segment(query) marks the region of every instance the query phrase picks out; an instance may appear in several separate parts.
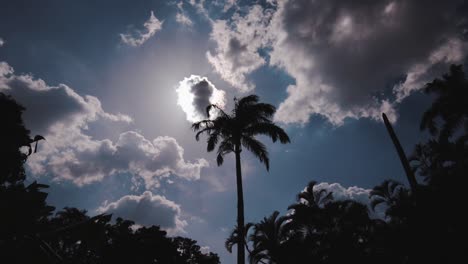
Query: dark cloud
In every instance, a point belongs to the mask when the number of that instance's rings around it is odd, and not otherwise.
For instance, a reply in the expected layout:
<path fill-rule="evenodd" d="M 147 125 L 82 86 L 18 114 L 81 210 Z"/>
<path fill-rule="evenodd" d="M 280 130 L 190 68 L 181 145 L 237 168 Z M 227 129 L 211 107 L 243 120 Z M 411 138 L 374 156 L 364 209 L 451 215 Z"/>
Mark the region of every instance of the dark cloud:
<path fill-rule="evenodd" d="M 380 102 L 376 97 L 398 79 L 407 75 L 418 65 L 426 65 L 426 70 L 439 63 L 445 64 L 460 61 L 466 52 L 466 44 L 459 45 L 457 50 L 448 50 L 438 58 L 434 58 L 434 54 L 440 51 L 444 46 L 459 40 L 459 33 L 457 26 L 462 17 L 455 15 L 460 1 L 390 1 L 386 0 L 368 1 L 316 1 L 292 0 L 279 2 L 279 8 L 275 15 L 272 30 L 285 37 L 276 41 L 273 46 L 272 63 L 284 68 L 296 80 L 296 84 L 288 88 L 289 97 L 279 108 L 278 119 L 287 122 L 306 122 L 311 114 L 322 114 L 338 125 L 345 117 L 372 117 L 374 112 L 379 112 Z M 297 106 L 308 110 L 297 111 Z"/>
<path fill-rule="evenodd" d="M 468 45 L 462 36 L 466 30 L 466 16 L 460 10 L 461 0 L 435 1 L 366 0 L 360 1 L 320 0 L 316 1 L 302 0 L 278 0 L 275 4 L 262 6 L 256 5 L 245 7 L 229 19 L 212 21 L 211 37 L 217 44 L 215 52 L 207 52 L 208 60 L 221 77 L 243 92 L 253 89 L 254 85 L 246 80 L 247 75 L 260 67 L 269 59 L 269 65 L 284 69 L 296 82 L 287 88 L 288 97 L 279 107 L 275 120 L 287 123 L 306 123 L 313 114 L 324 115 L 332 124 L 341 125 L 345 118 L 367 118 L 380 119 L 381 111 L 389 112 L 390 120 L 395 121 L 397 117 L 395 106 L 413 91 L 419 89 L 427 81 L 445 71 L 450 63 L 461 63 L 468 52 Z"/>
<path fill-rule="evenodd" d="M 207 118 L 206 113 L 206 107 L 211 104 L 215 104 L 222 108 L 225 106 L 225 92 L 216 88 L 207 78 L 195 75 L 192 75 L 188 78 L 184 78 L 184 80 L 180 82 L 177 89 L 178 97 L 178 103 L 186 113 L 188 121 L 195 122 Z"/>
<path fill-rule="evenodd" d="M 15 75 L 13 68 L 9 66 L 5 61 L 0 64 L 0 91 L 4 92 L 13 96 L 20 104 L 24 105 L 27 109 L 24 115 L 25 121 L 28 127 L 33 133 L 44 134 L 49 133 L 55 127 L 65 127 L 78 129 L 79 127 L 86 126 L 86 123 L 101 118 L 108 119 L 112 121 L 117 121 L 130 122 L 133 120 L 128 116 L 120 114 L 115 115 L 106 112 L 102 109 L 100 100 L 93 96 L 82 96 L 77 93 L 71 88 L 63 84 L 56 86 L 48 86 L 42 79 L 34 79 L 32 75 L 26 74 Z"/>
<path fill-rule="evenodd" d="M 193 104 L 193 105 L 195 109 L 198 113 L 205 113 L 206 107 L 211 104 L 210 99 L 213 96 L 214 88 L 206 79 L 203 79 L 203 80 L 199 82 L 192 86 L 190 91 L 194 95 Z"/>

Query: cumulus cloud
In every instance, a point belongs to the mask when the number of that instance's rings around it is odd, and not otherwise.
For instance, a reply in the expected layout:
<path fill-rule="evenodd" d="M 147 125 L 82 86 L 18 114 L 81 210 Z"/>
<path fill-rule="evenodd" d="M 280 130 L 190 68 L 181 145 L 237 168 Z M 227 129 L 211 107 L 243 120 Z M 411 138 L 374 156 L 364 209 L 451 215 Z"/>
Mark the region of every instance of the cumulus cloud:
<path fill-rule="evenodd" d="M 282 68 L 296 80 L 295 84 L 288 87 L 288 97 L 279 107 L 276 119 L 288 123 L 306 123 L 312 114 L 322 114 L 333 123 L 339 125 L 348 117 L 353 118 L 368 117 L 379 119 L 382 101 L 378 99 L 381 92 L 397 79 L 406 76 L 404 84 L 395 90 L 400 99 L 409 94 L 408 90 L 419 89 L 422 83 L 435 76 L 426 73 L 436 64 L 444 63 L 446 68 L 449 63 L 459 62 L 466 54 L 466 47 L 457 36 L 457 24 L 461 17 L 455 15 L 458 1 L 438 1 L 429 3 L 425 1 L 390 1 L 386 0 L 366 2 L 316 1 L 289 0 L 280 2 L 272 22 L 272 28 L 276 33 L 276 38 L 271 55 L 271 64 Z M 455 51 L 445 46 L 456 47 Z"/>
<path fill-rule="evenodd" d="M 214 51 L 208 51 L 206 55 L 209 62 L 217 73 L 226 81 L 236 88 L 243 92 L 251 91 L 255 87 L 253 83 L 247 79 L 247 75 L 266 63 L 266 60 L 259 54 L 259 50 L 268 44 L 268 25 L 273 11 L 269 9 L 264 9 L 258 5 L 252 6 L 244 17 L 237 14 L 233 16 L 232 21 L 222 20 L 218 20 L 212 21 L 212 31 L 209 37 L 215 42 L 216 46 Z"/>
<path fill-rule="evenodd" d="M 147 41 L 150 38 L 157 32 L 161 30 L 163 22 L 156 18 L 153 11 L 151 11 L 150 17 L 143 25 L 145 29 L 144 31 L 138 30 L 133 31 L 135 32 L 128 33 L 124 33 L 120 34 L 121 40 L 124 43 L 131 46 L 136 47 L 141 45 Z"/>
<path fill-rule="evenodd" d="M 61 179 L 71 180 L 78 185 L 83 185 L 102 180 L 106 176 L 118 173 L 128 172 L 140 177 L 144 180 L 146 189 L 158 187 L 161 179 L 174 175 L 189 180 L 196 180 L 200 178 L 201 169 L 208 166 L 208 161 L 201 159 L 191 162 L 185 161 L 183 155 L 184 151 L 173 137 L 158 137 L 151 142 L 137 132 L 131 131 L 121 134 L 115 143 L 107 139 L 103 140 L 94 140 L 88 137 L 80 137 L 79 146 L 72 146 L 55 149 L 52 153 L 46 153 L 50 157 L 46 160 L 33 157 L 28 162 L 35 174 L 51 172 Z"/>
<path fill-rule="evenodd" d="M 26 74 L 15 75 L 13 69 L 5 62 L 0 62 L 0 91 L 10 94 L 27 109 L 24 114 L 26 126 L 35 134 L 41 134 L 48 140 L 40 146 L 40 151 L 28 159 L 28 165 L 34 175 L 49 173 L 57 180 L 69 180 L 78 185 L 82 185 L 102 180 L 106 176 L 122 172 L 129 172 L 143 179 L 147 188 L 158 187 L 160 179 L 171 175 L 175 175 L 190 180 L 199 179 L 201 168 L 208 166 L 207 160 L 201 159 L 191 162 L 184 161 L 183 155 L 184 151 L 174 138 L 166 137 L 158 137 L 152 141 L 148 140 L 137 132 L 130 131 L 121 134 L 115 143 L 108 139 L 100 140 L 94 139 L 85 133 L 89 123 L 99 120 L 108 120 L 112 122 L 131 122 L 131 117 L 120 114 L 112 114 L 104 111 L 98 98 L 91 96 L 81 96 L 71 88 L 63 84 L 56 86 L 48 86 L 43 80 L 35 79 L 30 75 Z"/>
<path fill-rule="evenodd" d="M 248 75 L 268 61 L 269 65 L 281 68 L 294 79 L 295 83 L 287 87 L 287 97 L 279 106 L 275 119 L 280 122 L 305 124 L 314 113 L 324 116 L 333 124 L 341 126 L 346 118 L 370 118 L 380 120 L 381 112 L 386 109 L 391 120 L 397 120 L 395 107 L 408 95 L 421 88 L 428 81 L 446 71 L 449 64 L 463 62 L 468 50 L 466 39 L 466 15 L 462 14 L 459 7 L 460 1 L 409 1 L 387 0 L 365 1 L 338 1 L 278 0 L 265 7 L 256 5 L 235 13 L 229 20 L 214 20 L 211 38 L 216 42 L 216 49 L 207 53 L 208 60 L 221 77 L 243 92 L 254 89 L 254 84 L 248 81 Z"/>
<path fill-rule="evenodd" d="M 145 226 L 157 225 L 168 231 L 169 234 L 179 233 L 183 233 L 187 222 L 181 219 L 181 209 L 179 205 L 163 196 L 153 194 L 149 191 L 146 191 L 139 196 L 135 195 L 126 195 L 114 202 L 104 204 L 97 209 L 97 213 L 111 213 L 115 217 L 120 217 L 124 219 L 128 219 L 134 221 L 136 225 Z"/>
<path fill-rule="evenodd" d="M 225 96 L 225 92 L 215 87 L 207 78 L 196 75 L 191 75 L 191 76 L 181 81 L 176 91 L 178 95 L 178 104 L 186 114 L 187 120 L 191 122 L 196 122 L 207 118 L 206 113 L 206 107 L 211 104 L 215 104 L 221 108 L 224 108 L 226 101 Z"/>
<path fill-rule="evenodd" d="M 29 74 L 15 75 L 13 68 L 9 66 L 6 62 L 0 62 L 0 89 L 10 94 L 28 108 L 24 115 L 28 127 L 36 133 L 44 134 L 57 132 L 58 129 L 70 128 L 85 127 L 87 123 L 102 118 L 114 121 L 122 121 L 128 123 L 132 121 L 131 117 L 121 114 L 111 114 L 104 111 L 98 98 L 87 95 L 83 97 L 65 84 L 60 84 L 57 86 L 48 86 L 42 79 L 35 79 Z"/>
<path fill-rule="evenodd" d="M 314 186 L 314 191 L 326 190 L 333 193 L 333 197 L 335 201 L 353 200 L 368 206 L 368 209 L 371 217 L 376 218 L 385 219 L 385 208 L 382 208 L 382 206 L 377 206 L 375 211 L 373 211 L 370 205 L 371 200 L 369 196 L 371 190 L 362 188 L 361 187 L 353 186 L 346 188 L 341 185 L 342 184 L 336 183 L 331 183 L 323 182 Z"/>

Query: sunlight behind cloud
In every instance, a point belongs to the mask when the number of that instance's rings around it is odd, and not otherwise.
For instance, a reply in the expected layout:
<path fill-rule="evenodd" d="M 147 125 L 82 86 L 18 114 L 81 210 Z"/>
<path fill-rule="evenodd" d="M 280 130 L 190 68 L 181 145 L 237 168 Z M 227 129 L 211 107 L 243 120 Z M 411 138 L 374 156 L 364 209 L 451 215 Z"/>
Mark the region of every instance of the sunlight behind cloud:
<path fill-rule="evenodd" d="M 178 104 L 186 114 L 187 121 L 196 122 L 207 118 L 205 111 L 206 107 L 210 104 L 215 104 L 221 108 L 224 108 L 225 104 L 225 92 L 216 88 L 207 78 L 196 75 L 192 75 L 179 82 L 179 85 L 176 91 L 178 95 Z"/>

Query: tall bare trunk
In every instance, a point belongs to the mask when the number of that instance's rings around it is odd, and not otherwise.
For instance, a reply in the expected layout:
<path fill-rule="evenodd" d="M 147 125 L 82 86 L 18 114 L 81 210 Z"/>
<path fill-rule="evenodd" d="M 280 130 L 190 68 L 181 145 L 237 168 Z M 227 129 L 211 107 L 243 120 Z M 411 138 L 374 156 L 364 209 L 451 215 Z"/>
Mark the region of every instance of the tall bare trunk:
<path fill-rule="evenodd" d="M 237 190 L 237 197 L 238 201 L 237 210 L 238 208 L 237 222 L 239 239 L 238 244 L 238 259 L 237 264 L 245 264 L 245 249 L 244 236 L 245 238 L 244 231 L 244 208 L 243 195 L 242 178 L 241 165 L 240 152 L 241 152 L 240 148 L 240 144 L 236 144 L 235 148 L 236 164 L 236 168 Z"/>
<path fill-rule="evenodd" d="M 382 113 L 382 116 L 387 129 L 390 136 L 396 149 L 407 176 L 413 194 L 416 192 L 417 184 L 413 171 L 411 169 L 409 162 L 399 141 L 387 117 L 385 113 Z"/>

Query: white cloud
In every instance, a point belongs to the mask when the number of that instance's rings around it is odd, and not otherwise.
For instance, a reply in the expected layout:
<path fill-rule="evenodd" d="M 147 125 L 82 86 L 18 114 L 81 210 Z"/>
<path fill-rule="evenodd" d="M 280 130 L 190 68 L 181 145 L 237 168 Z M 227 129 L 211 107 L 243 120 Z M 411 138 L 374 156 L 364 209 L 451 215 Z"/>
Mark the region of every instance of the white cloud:
<path fill-rule="evenodd" d="M 468 51 L 468 43 L 462 41 L 456 38 L 452 38 L 447 40 L 442 46 L 432 52 L 426 61 L 413 65 L 408 72 L 406 76 L 405 81 L 395 86 L 393 90 L 396 96 L 397 103 L 401 101 L 415 91 L 423 88 L 425 84 L 435 77 L 439 76 L 443 73 L 447 71 L 446 65 L 455 63 L 456 64 L 462 63 Z"/>
<path fill-rule="evenodd" d="M 237 9 L 239 8 L 237 0 L 216 0 L 212 3 L 217 6 L 222 7 L 222 12 L 225 13 L 231 10 L 231 8 L 235 8 Z"/>
<path fill-rule="evenodd" d="M 208 254 L 212 251 L 210 251 L 210 247 L 208 246 L 201 246 L 200 249 L 201 253 L 204 254 Z"/>
<path fill-rule="evenodd" d="M 183 3 L 181 0 L 177 5 L 178 11 L 176 15 L 176 22 L 177 22 L 182 25 L 187 27 L 191 27 L 193 26 L 193 22 L 190 18 L 185 11 L 183 7 Z"/>
<path fill-rule="evenodd" d="M 146 189 L 158 187 L 161 179 L 174 175 L 189 180 L 196 180 L 200 178 L 201 169 L 208 166 L 208 161 L 201 159 L 191 162 L 185 161 L 183 155 L 184 151 L 173 137 L 158 137 L 151 142 L 135 131 L 129 131 L 121 134 L 115 143 L 107 139 L 103 140 L 94 140 L 83 135 L 76 138 L 74 146 L 57 146 L 53 149 L 47 148 L 37 155 L 32 156 L 28 163 L 35 174 L 50 172 L 61 180 L 70 180 L 79 186 L 102 180 L 104 177 L 118 173 L 128 172 L 143 179 Z M 50 137 L 46 136 L 49 142 Z"/>
<path fill-rule="evenodd" d="M 161 30 L 163 22 L 162 22 L 157 18 L 155 16 L 153 11 L 151 11 L 150 18 L 144 23 L 145 31 L 136 30 L 135 32 L 129 33 L 124 33 L 120 34 L 121 40 L 124 43 L 128 45 L 136 47 L 141 45 L 147 41 L 150 38 L 157 32 Z"/>
<path fill-rule="evenodd" d="M 371 189 L 365 189 L 357 186 L 353 186 L 346 188 L 341 185 L 342 184 L 336 183 L 331 183 L 323 182 L 314 186 L 314 191 L 318 191 L 323 189 L 333 193 L 333 197 L 335 201 L 353 200 L 368 206 L 369 213 L 372 218 L 376 218 L 385 219 L 385 208 L 377 205 L 375 213 L 371 208 L 370 203 L 371 200 L 369 196 Z"/>
<path fill-rule="evenodd" d="M 167 231 L 171 235 L 178 233 L 185 233 L 184 228 L 187 224 L 187 221 L 181 219 L 181 209 L 179 205 L 163 196 L 153 194 L 149 191 L 146 191 L 139 196 L 135 195 L 126 195 L 114 202 L 104 204 L 96 210 L 99 213 L 112 213 L 114 217 L 119 217 L 134 221 L 136 225 L 145 226 L 158 225 Z"/>
<path fill-rule="evenodd" d="M 178 12 L 176 15 L 176 21 L 182 25 L 189 27 L 193 26 L 193 21 L 184 13 Z"/>
<path fill-rule="evenodd" d="M 5 43 L 5 42 L 1 37 L 0 39 L 0 47 L 2 47 Z"/>
<path fill-rule="evenodd" d="M 184 151 L 174 138 L 166 137 L 158 137 L 151 142 L 137 132 L 130 131 L 121 134 L 115 143 L 108 139 L 96 140 L 85 133 L 90 123 L 99 120 L 107 120 L 111 122 L 131 122 L 131 118 L 125 115 L 119 114 L 115 115 L 104 111 L 98 98 L 91 96 L 81 96 L 68 86 L 61 84 L 55 87 L 49 86 L 42 80 L 34 78 L 30 75 L 15 75 L 13 69 L 3 61 L 0 65 L 0 91 L 10 94 L 20 103 L 26 107 L 24 116 L 27 127 L 35 134 L 42 134 L 47 140 L 40 145 L 40 151 L 28 159 L 28 165 L 34 175 L 49 173 L 57 180 L 69 180 L 78 185 L 82 185 L 102 180 L 106 176 L 122 172 L 128 172 L 143 179 L 147 188 L 158 187 L 160 179 L 173 174 L 188 180 L 196 180 L 200 178 L 200 172 L 202 168 L 208 166 L 208 161 L 201 159 L 191 162 L 185 161 L 183 156 Z"/>
<path fill-rule="evenodd" d="M 272 14 L 272 10 L 264 10 L 260 5 L 255 5 L 249 9 L 248 15 L 242 16 L 237 14 L 233 16 L 232 21 L 220 20 L 212 21 L 212 30 L 210 37 L 216 44 L 215 52 L 207 51 L 207 59 L 217 73 L 226 81 L 236 88 L 243 92 L 251 91 L 255 87 L 253 83 L 247 80 L 247 75 L 266 63 L 265 59 L 258 52 L 260 48 L 265 47 L 268 43 L 268 37 L 267 26 Z"/>
<path fill-rule="evenodd" d="M 203 17 L 207 18 L 209 21 L 210 19 L 207 9 L 204 7 L 205 1 L 206 0 L 188 0 L 189 4 L 195 8 L 199 14 L 203 15 Z"/>
<path fill-rule="evenodd" d="M 178 95 L 178 104 L 186 114 L 187 120 L 191 122 L 196 122 L 207 118 L 206 113 L 206 107 L 211 104 L 215 104 L 222 108 L 226 105 L 225 92 L 216 88 L 207 78 L 196 75 L 192 75 L 179 82 L 179 85 L 176 91 Z"/>

